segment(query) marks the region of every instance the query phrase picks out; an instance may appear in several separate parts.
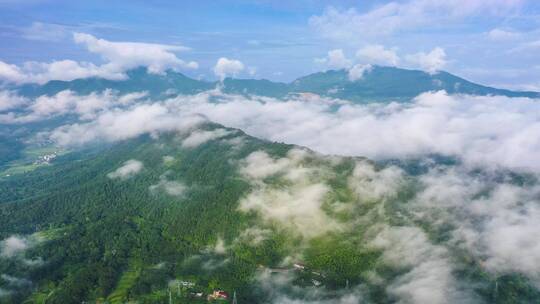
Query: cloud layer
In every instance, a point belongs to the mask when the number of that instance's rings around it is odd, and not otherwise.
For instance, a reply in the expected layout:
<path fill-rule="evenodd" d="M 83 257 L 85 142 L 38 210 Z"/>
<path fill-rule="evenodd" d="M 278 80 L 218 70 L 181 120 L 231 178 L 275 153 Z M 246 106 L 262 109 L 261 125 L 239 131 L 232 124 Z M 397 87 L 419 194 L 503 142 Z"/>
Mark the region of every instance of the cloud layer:
<path fill-rule="evenodd" d="M 244 212 L 255 211 L 267 224 L 277 223 L 289 229 L 292 233 L 299 234 L 303 237 L 308 238 L 339 228 L 338 223 L 332 219 L 323 211 L 322 206 L 331 188 L 325 182 L 327 172 L 319 167 L 310 167 L 302 163 L 309 156 L 309 152 L 297 149 L 292 149 L 285 158 L 274 159 L 263 151 L 253 152 L 244 160 L 240 170 L 244 177 L 254 185 L 255 190 L 241 200 L 239 209 Z M 283 182 L 274 184 L 265 182 L 265 179 L 273 176 L 282 179 Z"/>
<path fill-rule="evenodd" d="M 258 243 L 267 236 L 262 231 L 278 225 L 307 240 L 329 233 L 339 233 L 363 221 L 375 221 L 366 240 L 371 247 L 382 251 L 382 261 L 401 272 L 390 278 L 382 278 L 387 293 L 403 302 L 462 303 L 477 300 L 470 288 L 455 278 L 460 266 L 453 258 L 454 250 L 463 250 L 478 262 L 480 269 L 494 278 L 505 273 L 521 273 L 540 287 L 540 248 L 537 244 L 540 212 L 538 179 L 540 152 L 540 104 L 534 99 L 493 96 L 449 95 L 442 91 L 424 93 L 409 103 L 361 104 L 315 96 L 302 96 L 281 100 L 265 97 L 228 95 L 215 90 L 190 96 L 181 96 L 157 102 L 141 99 L 139 95 L 120 96 L 109 92 L 79 96 L 69 91 L 25 102 L 22 114 L 11 115 L 19 120 L 28 116 L 46 119 L 60 115 L 73 115 L 80 118 L 79 122 L 59 127 L 50 133 L 50 138 L 61 144 L 82 144 L 96 140 L 113 141 L 166 131 L 181 131 L 184 148 L 192 148 L 211 140 L 221 140 L 232 132 L 225 129 L 195 130 L 196 125 L 208 120 L 244 130 L 248 133 L 265 139 L 302 145 L 323 153 L 369 157 L 375 159 L 396 159 L 419 158 L 439 154 L 455 157 L 462 162 L 452 167 L 435 166 L 415 179 L 415 194 L 401 202 L 400 191 L 409 185 L 404 171 L 395 167 L 377 168 L 367 161 L 355 160 L 353 169 L 347 174 L 345 186 L 351 194 L 351 205 L 336 200 L 330 181 L 341 159 L 294 148 L 281 158 L 262 151 L 253 152 L 239 163 L 240 174 L 254 187 L 239 203 L 239 211 L 259 215 L 261 227 L 252 227 L 244 237 Z M 168 179 L 164 174 L 150 189 L 181 198 L 187 189 L 182 182 Z M 142 170 L 142 165 L 132 159 L 110 174 L 113 179 L 130 176 Z M 366 217 L 345 224 L 335 218 L 334 214 L 354 214 L 355 208 L 375 205 Z M 2 254 L 13 256 L 26 249 L 25 241 L 16 238 L 2 243 Z M 450 239 L 437 245 L 421 227 L 445 230 Z M 507 169 L 528 173 L 527 182 L 515 183 Z M 393 226 L 385 222 L 388 216 L 403 222 L 401 226 Z M 361 292 L 342 296 L 343 301 L 361 298 Z M 279 296 L 280 301 L 294 303 L 294 299 Z M 386 206 L 397 208 L 396 214 L 391 213 Z"/>
<path fill-rule="evenodd" d="M 442 91 L 421 94 L 410 103 L 370 104 L 355 104 L 340 100 L 315 97 L 296 97 L 284 101 L 265 97 L 247 97 L 223 94 L 218 91 L 210 91 L 191 96 L 181 96 L 161 102 L 149 103 L 133 103 L 140 95 L 115 96 L 108 93 L 101 95 L 74 96 L 67 91 L 51 97 L 38 97 L 34 103 L 28 104 L 24 115 L 5 113 L 0 118 L 5 123 L 28 120 L 37 117 L 42 119 L 63 113 L 78 114 L 81 122 L 60 127 L 53 131 L 50 137 L 62 145 L 81 144 L 94 140 L 114 141 L 160 131 L 187 130 L 207 119 L 227 126 L 241 129 L 252 135 L 270 140 L 302 145 L 326 154 L 364 156 L 375 159 L 412 158 L 435 154 L 456 157 L 468 165 L 510 168 L 520 170 L 540 170 L 540 166 L 536 160 L 540 158 L 540 103 L 533 99 L 490 96 L 449 95 Z M 205 137 L 219 138 L 225 134 L 195 133 L 186 143 L 197 143 Z"/>
<path fill-rule="evenodd" d="M 164 72 L 168 69 L 176 70 L 185 69 L 198 69 L 198 64 L 194 61 L 186 62 L 176 56 L 176 52 L 188 50 L 182 46 L 131 42 L 114 42 L 97 38 L 89 34 L 81 33 L 74 33 L 73 38 L 75 42 L 84 46 L 90 52 L 100 55 L 105 63 L 98 65 L 88 62 L 81 62 L 70 60 L 63 60 L 48 62 L 26 62 L 20 66 L 10 64 L 0 61 L 0 80 L 16 83 L 37 83 L 42 84 L 52 80 L 62 80 L 67 81 L 81 78 L 96 77 L 115 80 L 125 79 L 127 70 L 142 66 L 147 67 L 149 72 L 159 74 Z"/>
<path fill-rule="evenodd" d="M 176 100 L 184 113 L 203 114 L 211 120 L 228 126 L 241 129 L 252 135 L 272 140 L 302 145 L 326 154 L 365 156 L 376 159 L 399 158 L 411 158 L 434 154 L 453 156 L 463 160 L 466 164 L 531 170 L 540 170 L 539 166 L 535 160 L 539 159 L 540 103 L 533 99 L 492 96 L 473 96 L 461 95 L 451 96 L 441 91 L 421 94 L 411 104 L 380 104 L 358 105 L 336 100 L 317 98 L 306 100 L 301 98 L 282 101 L 266 98 L 249 98 L 222 95 L 219 103 L 209 102 L 210 95 L 203 94 L 192 97 L 182 97 Z"/>
<path fill-rule="evenodd" d="M 540 229 L 538 222 L 540 214 L 540 189 L 537 175 L 528 183 L 521 185 L 512 181 L 508 176 L 502 176 L 490 173 L 473 174 L 468 170 L 458 167 L 436 167 L 420 177 L 421 189 L 411 206 L 413 215 L 418 218 L 431 223 L 435 227 L 453 227 L 451 243 L 470 252 L 481 261 L 480 264 L 483 269 L 497 275 L 519 272 L 528 276 L 536 285 L 540 287 L 540 247 L 537 241 Z"/>
<path fill-rule="evenodd" d="M 187 148 L 194 148 L 206 142 L 220 138 L 228 135 L 233 132 L 222 129 L 215 129 L 210 131 L 200 130 L 196 130 L 190 133 L 189 136 L 184 139 L 182 143 L 182 147 Z"/>
<path fill-rule="evenodd" d="M 120 179 L 126 179 L 131 177 L 139 173 L 143 168 L 143 163 L 137 160 L 132 159 L 123 163 L 121 167 L 118 168 L 114 171 L 106 175 L 110 178 L 113 179 L 119 178 Z"/>

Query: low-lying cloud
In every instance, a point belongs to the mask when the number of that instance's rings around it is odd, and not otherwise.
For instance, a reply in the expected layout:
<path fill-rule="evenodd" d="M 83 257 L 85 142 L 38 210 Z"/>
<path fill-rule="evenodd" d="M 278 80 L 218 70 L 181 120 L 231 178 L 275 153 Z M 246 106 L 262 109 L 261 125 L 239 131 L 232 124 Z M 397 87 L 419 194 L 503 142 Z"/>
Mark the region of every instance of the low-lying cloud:
<path fill-rule="evenodd" d="M 94 120 L 99 113 L 117 107 L 122 107 L 127 106 L 147 96 L 147 92 L 135 92 L 126 94 L 121 96 L 109 89 L 99 93 L 94 92 L 87 95 L 79 95 L 70 90 L 61 91 L 56 94 L 51 96 L 43 95 L 36 98 L 31 101 L 8 92 L 3 92 L 0 96 L 0 105 L 4 104 L 6 109 L 19 110 L 16 111 L 0 114 L 0 123 L 13 124 L 20 124 L 44 120 L 59 116 L 74 114 L 81 120 Z M 2 101 L 3 96 L 5 98 L 3 103 Z"/>
<path fill-rule="evenodd" d="M 125 109 L 117 109 L 101 113 L 95 120 L 84 123 L 77 123 L 69 125 L 65 125 L 54 130 L 50 135 L 51 139 L 61 145 L 79 145 L 94 141 L 114 141 L 133 138 L 146 133 L 155 133 L 168 131 L 187 130 L 205 121 L 201 116 L 193 115 L 186 115 L 179 113 L 163 104 L 145 104 Z"/>
<path fill-rule="evenodd" d="M 24 256 L 26 252 L 40 243 L 45 240 L 37 234 L 33 234 L 28 236 L 12 235 L 5 239 L 0 242 L 0 258 L 12 259 L 16 259 L 28 266 L 38 266 L 42 264 L 43 260 L 39 257 L 33 259 L 29 259 Z"/>
<path fill-rule="evenodd" d="M 287 157 L 275 159 L 262 150 L 251 153 L 243 162 L 240 169 L 243 176 L 253 184 L 254 190 L 240 201 L 239 210 L 245 212 L 254 211 L 264 220 L 268 223 L 277 223 L 304 237 L 309 238 L 339 228 L 338 223 L 327 215 L 322 206 L 331 188 L 325 183 L 325 173 L 324 169 L 302 165 L 304 158 L 308 156 L 309 152 L 302 150 L 293 149 L 288 153 Z M 282 179 L 283 183 L 272 184 L 264 180 L 272 176 Z"/>
<path fill-rule="evenodd" d="M 540 287 L 540 249 L 538 245 L 540 209 L 538 180 L 540 152 L 540 103 L 535 99 L 492 96 L 450 95 L 441 91 L 421 94 L 409 103 L 361 104 L 309 95 L 280 100 L 266 97 L 228 95 L 215 90 L 191 96 L 181 96 L 153 103 L 141 98 L 119 103 L 122 96 L 100 95 L 77 96 L 65 93 L 70 102 L 47 107 L 51 101 L 44 96 L 25 104 L 24 115 L 38 115 L 40 119 L 69 114 L 78 116 L 81 121 L 57 128 L 50 133 L 50 138 L 61 144 L 82 144 L 95 140 L 113 141 L 166 131 L 182 131 L 183 147 L 189 148 L 232 134 L 228 129 L 201 130 L 194 127 L 208 120 L 243 130 L 252 135 L 265 139 L 301 145 L 326 154 L 365 156 L 376 160 L 418 158 L 438 154 L 454 157 L 460 161 L 454 166 L 436 166 L 415 178 L 415 194 L 401 201 L 400 193 L 408 178 L 403 170 L 393 167 L 378 168 L 368 161 L 356 160 L 344 186 L 356 197 L 353 206 L 368 203 L 378 204 L 375 212 L 369 214 L 383 221 L 388 217 L 399 218 L 384 209 L 387 203 L 400 211 L 399 220 L 407 224 L 399 227 L 389 225 L 375 229 L 375 236 L 368 240 L 370 245 L 382 251 L 382 261 L 403 272 L 384 283 L 388 294 L 404 302 L 420 302 L 439 303 L 476 301 L 474 293 L 460 283 L 455 274 L 458 263 L 451 258 L 457 248 L 476 260 L 481 270 L 495 277 L 508 273 L 521 273 Z M 240 202 L 239 211 L 256 213 L 261 218 L 260 227 L 252 227 L 240 238 L 256 245 L 269 236 L 268 228 L 276 223 L 308 239 L 330 232 L 337 233 L 350 227 L 332 217 L 332 211 L 338 213 L 345 204 L 334 204 L 329 179 L 335 173 L 332 167 L 339 163 L 340 157 L 326 157 L 301 149 L 293 149 L 286 155 L 278 158 L 265 151 L 254 151 L 239 163 L 239 172 L 252 186 L 252 190 Z M 149 190 L 181 197 L 187 189 L 183 183 L 169 179 L 164 174 Z M 17 256 L 29 247 L 24 238 L 13 236 L 1 242 L 1 256 Z M 423 223 L 433 229 L 445 229 L 450 239 L 437 244 L 416 224 Z M 117 179 L 138 171 L 132 163 L 127 162 L 111 174 Z M 528 174 L 521 182 L 515 182 L 506 169 Z M 298 300 L 278 294 L 280 301 L 293 303 Z M 342 296 L 344 300 L 361 298 L 361 293 Z M 56 101 L 62 100 L 63 95 L 48 97 Z"/>
<path fill-rule="evenodd" d="M 119 178 L 117 179 L 126 179 L 134 176 L 140 172 L 143 168 L 143 163 L 137 160 L 132 159 L 123 163 L 121 167 L 118 168 L 114 171 L 106 175 L 110 178 L 113 179 Z"/>
<path fill-rule="evenodd" d="M 215 129 L 210 131 L 204 130 L 195 130 L 187 137 L 182 141 L 182 147 L 187 148 L 194 148 L 209 141 L 221 138 L 228 135 L 233 132 L 222 129 Z"/>
<path fill-rule="evenodd" d="M 23 106 L 29 102 L 27 98 L 20 96 L 15 93 L 10 91 L 4 90 L 5 91 L 0 91 L 0 113 L 9 110 Z"/>
<path fill-rule="evenodd" d="M 241 129 L 251 135 L 271 140 L 302 145 L 326 154 L 365 156 L 373 159 L 412 158 L 435 154 L 457 157 L 467 164 L 476 165 L 538 170 L 540 166 L 536 160 L 540 158 L 540 103 L 534 99 L 493 96 L 450 95 L 441 91 L 424 93 L 414 99 L 412 103 L 400 103 L 360 105 L 326 98 L 294 99 L 283 101 L 267 98 L 245 98 L 237 96 L 222 96 L 221 102 L 209 102 L 210 95 L 177 98 L 179 106 L 187 112 L 203 114 L 211 120 L 227 126 Z"/>
<path fill-rule="evenodd" d="M 32 242 L 27 238 L 13 235 L 4 240 L 0 244 L 0 256 L 7 257 L 12 257 L 22 253 L 28 249 L 32 246 Z"/>
<path fill-rule="evenodd" d="M 375 247 L 383 250 L 383 259 L 387 264 L 397 268 L 406 269 L 404 274 L 397 276 L 386 288 L 388 293 L 398 298 L 404 303 L 473 303 L 474 296 L 471 291 L 462 290 L 452 273 L 454 267 L 447 249 L 443 246 L 435 245 L 431 243 L 424 232 L 419 227 L 385 227 L 370 244 Z"/>
<path fill-rule="evenodd" d="M 489 96 L 449 95 L 443 91 L 423 93 L 409 103 L 359 104 L 328 98 L 298 96 L 284 100 L 256 96 L 248 97 L 223 94 L 218 91 L 210 91 L 191 96 L 181 96 L 160 102 L 127 102 L 127 107 L 116 101 L 106 102 L 107 106 L 98 106 L 98 100 L 115 99 L 106 94 L 71 98 L 68 106 L 51 107 L 44 111 L 39 104 L 48 104 L 48 98 L 61 101 L 63 96 L 73 94 L 67 92 L 50 97 L 41 97 L 26 107 L 31 113 L 19 118 L 52 115 L 67 111 L 79 115 L 81 122 L 60 127 L 53 131 L 49 137 L 62 145 L 81 144 L 95 140 L 113 141 L 134 137 L 144 133 L 190 129 L 206 120 L 241 129 L 251 135 L 270 140 L 305 146 L 322 153 L 352 156 L 365 156 L 376 160 L 414 158 L 435 154 L 459 158 L 467 165 L 476 166 L 501 167 L 520 170 L 540 170 L 540 144 L 540 103 L 536 99 Z M 215 133 L 196 133 L 187 142 L 196 142 L 206 136 L 222 135 Z M 8 117 L 16 115 L 10 112 L 2 117 L 5 123 Z M 127 100 L 137 100 L 138 96 Z"/>
<path fill-rule="evenodd" d="M 537 175 L 530 183 L 521 185 L 504 176 L 490 173 L 474 174 L 462 168 L 435 168 L 420 177 L 421 189 L 418 193 L 411 207 L 416 217 L 437 227 L 454 227 L 451 231 L 453 244 L 468 251 L 479 260 L 482 268 L 496 275 L 518 272 L 526 275 L 538 286 L 540 286 L 540 247 L 537 241 L 540 236 L 540 225 L 537 221 L 540 217 L 540 188 Z"/>
<path fill-rule="evenodd" d="M 172 180 L 168 180 L 167 174 L 163 174 L 160 178 L 159 182 L 155 184 L 150 186 L 149 189 L 152 192 L 163 191 L 167 194 L 173 196 L 179 197 L 183 196 L 186 192 L 188 188 L 185 184 L 179 181 Z"/>

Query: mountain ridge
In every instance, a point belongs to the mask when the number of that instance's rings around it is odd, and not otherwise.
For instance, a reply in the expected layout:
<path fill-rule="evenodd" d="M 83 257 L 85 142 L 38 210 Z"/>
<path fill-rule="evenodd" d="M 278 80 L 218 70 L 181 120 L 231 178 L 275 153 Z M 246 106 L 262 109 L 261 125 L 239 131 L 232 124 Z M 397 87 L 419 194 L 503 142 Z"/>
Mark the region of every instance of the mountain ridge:
<path fill-rule="evenodd" d="M 347 70 L 330 70 L 319 72 L 300 77 L 290 83 L 276 82 L 265 79 L 253 79 L 225 78 L 221 84 L 221 88 L 224 93 L 255 95 L 278 98 L 284 98 L 291 94 L 298 93 L 311 93 L 323 96 L 350 100 L 356 102 L 390 101 L 390 100 L 407 101 L 424 92 L 429 91 L 444 90 L 451 94 L 490 95 L 499 95 L 511 97 L 523 97 L 536 98 L 540 97 L 540 93 L 531 91 L 514 91 L 477 84 L 460 77 L 444 71 L 432 74 L 423 71 L 381 66 L 374 66 L 359 79 L 354 81 L 349 80 Z M 63 90 L 70 90 L 83 94 L 111 89 L 124 93 L 139 91 L 147 91 L 152 98 L 164 98 L 178 94 L 194 94 L 215 88 L 220 82 L 193 79 L 181 73 L 169 70 L 163 75 L 147 73 L 146 68 L 137 68 L 127 72 L 128 79 L 124 80 L 109 80 L 101 78 L 88 78 L 69 81 L 51 81 L 43 85 L 24 85 L 16 88 L 22 96 L 35 97 L 42 95 L 52 95 Z"/>

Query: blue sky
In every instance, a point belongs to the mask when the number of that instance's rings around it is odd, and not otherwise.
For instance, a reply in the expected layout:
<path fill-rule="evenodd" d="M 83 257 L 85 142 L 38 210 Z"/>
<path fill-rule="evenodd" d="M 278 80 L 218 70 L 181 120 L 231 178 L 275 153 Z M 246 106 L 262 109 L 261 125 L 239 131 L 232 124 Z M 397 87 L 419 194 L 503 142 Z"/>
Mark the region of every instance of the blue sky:
<path fill-rule="evenodd" d="M 224 57 L 240 61 L 245 68 L 234 70 L 235 77 L 250 77 L 289 81 L 309 73 L 331 68 L 349 68 L 357 64 L 380 64 L 423 69 L 433 71 L 442 69 L 481 83 L 517 89 L 540 89 L 540 3 L 530 0 L 481 0 L 325 1 L 304 0 L 294 1 L 244 0 L 222 1 L 92 1 L 0 0 L 0 61 L 7 64 L 21 66 L 27 61 L 50 62 L 68 59 L 80 62 L 92 62 L 98 65 L 103 61 L 103 53 L 89 51 L 89 44 L 74 43 L 72 32 L 85 33 L 107 41 L 140 42 L 151 44 L 182 45 L 190 49 L 172 52 L 182 60 L 197 62 L 198 68 L 181 71 L 191 76 L 212 79 L 216 78 L 213 68 L 219 58 Z M 327 52 L 339 49 L 329 57 Z"/>

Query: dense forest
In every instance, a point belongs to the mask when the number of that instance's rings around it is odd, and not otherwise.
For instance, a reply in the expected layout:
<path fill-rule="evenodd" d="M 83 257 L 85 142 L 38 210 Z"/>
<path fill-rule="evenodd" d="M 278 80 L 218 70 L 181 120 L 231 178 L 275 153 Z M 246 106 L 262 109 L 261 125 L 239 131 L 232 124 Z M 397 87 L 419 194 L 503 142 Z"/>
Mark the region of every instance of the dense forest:
<path fill-rule="evenodd" d="M 379 193 L 370 180 L 395 175 L 394 169 L 364 159 L 323 156 L 302 148 L 254 139 L 237 130 L 229 130 L 224 137 L 188 147 L 182 144 L 187 134 L 167 133 L 156 136 L 147 135 L 113 144 L 90 147 L 60 156 L 50 164 L 26 173 L 0 179 L 0 239 L 4 240 L 0 263 L 1 303 L 124 303 L 131 300 L 140 303 L 199 303 L 216 300 L 243 303 L 278 302 L 285 297 L 295 299 L 334 299 L 361 292 L 363 301 L 377 303 L 399 302 L 398 296 L 386 292 L 387 282 L 407 271 L 407 267 L 391 265 L 384 257 L 384 248 L 369 245 L 376 227 L 387 226 L 397 227 L 417 225 L 436 243 L 445 241 L 445 230 L 423 222 L 414 222 L 407 215 L 406 202 L 414 196 L 417 185 L 413 176 L 398 177 L 395 191 Z M 470 254 L 455 249 L 459 267 L 455 270 L 463 282 L 474 282 L 475 295 L 490 303 L 527 303 L 540 295 L 524 276 L 507 274 L 496 277 L 485 271 Z M 279 211 L 301 198 L 319 194 L 322 203 L 311 210 L 298 203 L 283 217 Z M 202 129 L 210 132 L 222 127 L 208 123 Z M 357 178 L 362 188 L 353 188 L 351 178 Z M 217 290 L 227 296 L 211 297 Z M 357 168 L 362 168 L 368 175 L 359 175 Z"/>

